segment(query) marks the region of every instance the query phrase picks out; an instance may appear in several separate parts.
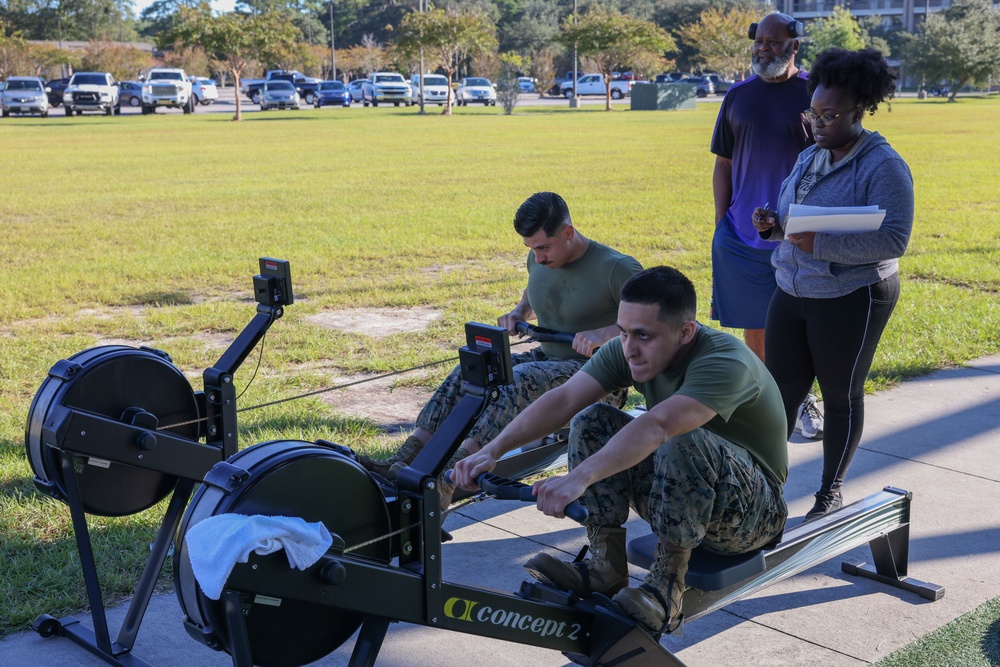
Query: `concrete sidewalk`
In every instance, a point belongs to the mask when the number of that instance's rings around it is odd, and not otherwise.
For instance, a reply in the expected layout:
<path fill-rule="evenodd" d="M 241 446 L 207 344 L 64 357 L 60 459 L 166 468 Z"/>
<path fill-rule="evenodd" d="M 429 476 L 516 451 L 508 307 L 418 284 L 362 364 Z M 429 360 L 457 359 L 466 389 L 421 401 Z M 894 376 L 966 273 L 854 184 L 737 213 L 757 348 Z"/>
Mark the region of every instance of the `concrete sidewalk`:
<path fill-rule="evenodd" d="M 663 643 L 690 667 L 738 665 L 853 667 L 872 663 L 1000 594 L 1000 355 L 918 379 L 867 399 L 865 435 L 845 486 L 845 502 L 855 501 L 890 485 L 914 492 L 910 537 L 909 576 L 946 587 L 945 598 L 933 603 L 904 591 L 840 573 L 840 562 L 845 559 L 870 560 L 868 546 L 861 547 L 687 625 L 681 637 L 665 637 Z M 528 506 L 492 501 L 468 506 L 448 517 L 446 526 L 456 539 L 444 547 L 446 580 L 514 592 L 526 575 L 520 564 L 542 548 L 574 556 L 586 538 L 581 526 L 549 519 Z M 478 665 L 565 665 L 570 663 L 558 652 L 396 623 L 390 629 L 378 661 L 379 667 Z M 173 594 L 153 598 L 132 654 L 156 667 L 232 665 L 228 655 L 211 651 L 188 637 L 180 624 L 180 609 Z M 107 664 L 64 638 L 44 639 L 29 631 L 0 640 L 0 665 L 88 666 Z M 794 525 L 811 506 L 821 470 L 821 443 L 796 439 L 789 444 L 791 469 L 785 492 Z M 315 665 L 347 665 L 353 639 Z M 125 611 L 122 606 L 109 612 L 113 638 Z M 630 522 L 630 538 L 649 532 L 642 520 Z M 80 616 L 81 621 L 90 627 L 90 617 Z M 643 572 L 632 571 L 638 581 Z"/>

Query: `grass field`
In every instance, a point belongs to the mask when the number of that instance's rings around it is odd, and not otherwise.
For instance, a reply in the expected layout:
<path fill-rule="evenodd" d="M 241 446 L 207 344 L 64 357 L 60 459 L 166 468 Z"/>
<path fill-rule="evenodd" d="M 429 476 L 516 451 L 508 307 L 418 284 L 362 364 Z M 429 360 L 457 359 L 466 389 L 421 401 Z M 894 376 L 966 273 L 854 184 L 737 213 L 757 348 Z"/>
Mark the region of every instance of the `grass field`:
<path fill-rule="evenodd" d="M 467 320 L 492 321 L 516 302 L 523 286 L 524 250 L 510 223 L 515 209 L 532 191 L 555 190 L 564 196 L 582 233 L 634 255 L 647 266 L 670 263 L 689 274 L 700 292 L 700 318 L 707 322 L 713 213 L 709 146 L 717 105 L 700 105 L 696 111 L 665 113 L 520 109 L 510 117 L 492 109 L 463 109 L 450 119 L 401 109 L 339 109 L 251 115 L 241 124 L 224 115 L 7 119 L 0 123 L 3 257 L 0 270 L 0 635 L 25 626 L 41 612 L 57 614 L 86 606 L 67 508 L 36 493 L 23 447 L 23 429 L 31 398 L 53 363 L 91 346 L 113 342 L 162 347 L 200 390 L 200 377 L 254 313 L 250 281 L 261 255 L 291 260 L 297 301 L 269 333 L 263 363 L 241 404 L 254 405 L 331 385 L 331 377 L 399 369 L 453 355 Z M 868 378 L 872 389 L 1000 350 L 1000 202 L 995 194 L 1000 157 L 992 138 L 1000 100 L 995 96 L 958 102 L 902 100 L 864 122 L 882 133 L 907 160 L 915 177 L 917 202 L 913 239 L 901 265 L 904 291 Z M 329 403 L 310 398 L 240 415 L 242 445 L 273 438 L 328 439 L 361 449 L 386 445 L 387 437 L 373 421 L 341 415 Z M 104 588 L 112 598 L 130 594 L 163 508 L 129 517 L 91 520 Z M 407 308 L 432 307 L 442 316 L 424 332 L 377 337 L 322 327 L 308 316 L 358 307 Z M 238 391 L 245 389 L 257 353 L 237 377 Z M 403 382 L 435 382 L 435 374 Z"/>

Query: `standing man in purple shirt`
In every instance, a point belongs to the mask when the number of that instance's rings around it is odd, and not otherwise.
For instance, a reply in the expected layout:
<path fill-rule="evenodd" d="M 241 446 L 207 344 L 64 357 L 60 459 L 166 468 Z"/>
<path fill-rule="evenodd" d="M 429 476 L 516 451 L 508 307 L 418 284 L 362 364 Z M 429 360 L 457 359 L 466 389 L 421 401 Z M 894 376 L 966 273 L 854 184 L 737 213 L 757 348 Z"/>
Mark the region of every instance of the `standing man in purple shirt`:
<path fill-rule="evenodd" d="M 794 60 L 799 48 L 802 24 L 786 14 L 772 13 L 750 27 L 749 36 L 753 39 L 752 66 L 754 76 L 731 87 L 723 100 L 712 139 L 711 151 L 716 157 L 713 179 L 716 225 L 712 247 L 713 280 L 711 317 L 725 327 L 744 329 L 745 344 L 764 361 L 764 328 L 768 306 L 776 285 L 770 256 L 777 243 L 760 239 L 752 221 L 753 208 L 776 203 L 781 184 L 791 171 L 800 152 L 813 143 L 811 127 L 801 113 L 810 105 L 806 73 L 795 67 Z M 822 438 L 823 420 L 811 393 L 796 414 L 796 425 L 805 437 Z"/>

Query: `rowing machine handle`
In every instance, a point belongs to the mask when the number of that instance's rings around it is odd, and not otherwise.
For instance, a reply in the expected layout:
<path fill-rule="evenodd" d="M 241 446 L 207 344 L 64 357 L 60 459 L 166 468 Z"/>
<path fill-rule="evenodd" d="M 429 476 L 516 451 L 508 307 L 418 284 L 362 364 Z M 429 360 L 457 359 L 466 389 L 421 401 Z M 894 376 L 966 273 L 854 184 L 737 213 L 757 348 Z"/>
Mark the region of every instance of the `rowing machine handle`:
<path fill-rule="evenodd" d="M 532 325 L 527 322 L 521 321 L 516 323 L 515 328 L 518 332 L 540 342 L 552 342 L 568 344 L 572 345 L 575 338 L 575 334 L 558 331 Z"/>
<path fill-rule="evenodd" d="M 490 473 L 483 473 L 477 479 L 477 485 L 487 494 L 503 500 L 515 500 L 534 503 L 536 498 L 532 491 L 532 487 L 522 483 L 504 478 Z M 568 504 L 564 510 L 564 515 L 581 524 L 588 518 L 588 510 L 575 501 Z M 452 470 L 447 470 L 444 478 L 450 483 Z"/>

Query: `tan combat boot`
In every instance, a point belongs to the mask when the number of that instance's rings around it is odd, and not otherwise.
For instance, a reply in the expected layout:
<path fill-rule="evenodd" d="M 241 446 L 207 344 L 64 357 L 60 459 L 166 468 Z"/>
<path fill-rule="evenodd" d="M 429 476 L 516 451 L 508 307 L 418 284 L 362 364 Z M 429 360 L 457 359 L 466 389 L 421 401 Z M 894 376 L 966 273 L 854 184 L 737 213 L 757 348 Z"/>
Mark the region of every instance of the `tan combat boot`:
<path fill-rule="evenodd" d="M 686 589 L 685 579 L 692 550 L 681 548 L 666 542 L 661 539 L 656 548 L 654 561 L 646 578 L 640 587 L 623 589 L 613 597 L 613 601 L 619 605 L 623 611 L 645 628 L 655 633 L 664 632 L 669 633 L 675 631 L 681 624 L 683 618 L 682 611 L 683 595 Z"/>
<path fill-rule="evenodd" d="M 402 444 L 390 458 L 382 460 L 373 459 L 366 455 L 359 455 L 358 459 L 362 466 L 368 470 L 391 480 L 395 479 L 391 469 L 397 462 L 404 467 L 412 463 L 425 444 L 412 434 Z"/>
<path fill-rule="evenodd" d="M 626 530 L 622 527 L 598 526 L 587 528 L 591 555 L 588 559 L 582 560 L 583 552 L 570 564 L 545 553 L 536 554 L 523 566 L 538 580 L 573 592 L 583 599 L 594 593 L 612 595 L 628 584 L 628 570 L 625 544 Z"/>

